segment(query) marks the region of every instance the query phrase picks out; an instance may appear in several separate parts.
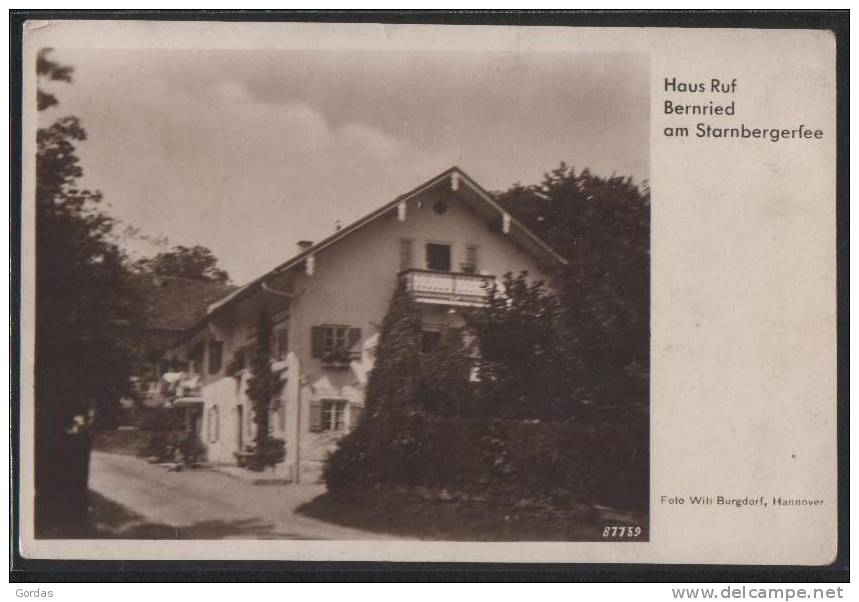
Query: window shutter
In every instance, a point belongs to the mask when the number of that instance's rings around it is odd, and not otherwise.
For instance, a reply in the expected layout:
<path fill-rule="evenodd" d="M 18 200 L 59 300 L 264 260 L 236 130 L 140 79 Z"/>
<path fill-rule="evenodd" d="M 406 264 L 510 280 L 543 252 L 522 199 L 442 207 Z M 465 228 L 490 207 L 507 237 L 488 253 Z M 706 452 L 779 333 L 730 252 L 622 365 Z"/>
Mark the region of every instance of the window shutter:
<path fill-rule="evenodd" d="M 363 406 L 351 405 L 350 408 L 350 416 L 349 420 L 350 430 L 355 428 L 359 425 L 364 410 Z"/>
<path fill-rule="evenodd" d="M 318 400 L 314 401 L 311 401 L 310 408 L 310 431 L 314 433 L 322 432 L 323 428 L 323 424 L 322 402 Z"/>
<path fill-rule="evenodd" d="M 278 406 L 278 426 L 280 431 L 284 433 L 286 432 L 286 410 L 285 405 L 283 401 L 281 401 Z"/>
<path fill-rule="evenodd" d="M 411 269 L 413 266 L 413 241 L 409 239 L 400 239 L 400 267 L 401 271 Z"/>
<path fill-rule="evenodd" d="M 324 329 L 320 326 L 313 326 L 311 329 L 311 356 L 315 358 L 321 357 L 323 352 L 323 345 Z"/>
<path fill-rule="evenodd" d="M 362 333 L 360 328 L 350 328 L 348 334 L 348 347 L 347 347 L 350 351 L 354 351 L 359 345 L 361 341 L 361 335 Z"/>
<path fill-rule="evenodd" d="M 283 328 L 278 331 L 277 346 L 277 355 L 278 359 L 284 359 L 287 357 L 288 347 L 288 328 Z"/>

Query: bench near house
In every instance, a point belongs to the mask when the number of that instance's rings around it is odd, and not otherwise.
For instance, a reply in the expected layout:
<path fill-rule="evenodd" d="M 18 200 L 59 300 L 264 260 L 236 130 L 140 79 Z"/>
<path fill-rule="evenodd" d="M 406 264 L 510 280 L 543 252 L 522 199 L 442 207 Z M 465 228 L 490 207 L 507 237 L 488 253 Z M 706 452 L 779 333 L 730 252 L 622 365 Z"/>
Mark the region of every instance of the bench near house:
<path fill-rule="evenodd" d="M 301 241 L 296 256 L 269 272 L 210 305 L 171 354 L 199 368 L 195 387 L 174 402 L 186 406 L 190 424 L 196 424 L 210 462 L 231 464 L 254 438 L 253 406 L 245 393 L 248 376 L 249 351 L 255 344 L 257 317 L 264 310 L 273 322 L 272 341 L 273 367 L 283 382 L 280 398 L 271 413 L 272 435 L 286 440 L 286 459 L 276 470 L 294 482 L 318 482 L 327 454 L 334 449 L 337 440 L 360 421 L 368 372 L 372 369 L 381 323 L 400 277 L 422 309 L 425 347 L 433 346 L 444 324 L 457 318 L 457 310 L 483 304 L 485 284 L 506 273 L 526 270 L 536 278 L 542 277 L 546 264 L 565 261 L 500 207 L 489 194 L 455 166 L 319 242 Z M 229 363 L 235 376 L 227 375 Z"/>

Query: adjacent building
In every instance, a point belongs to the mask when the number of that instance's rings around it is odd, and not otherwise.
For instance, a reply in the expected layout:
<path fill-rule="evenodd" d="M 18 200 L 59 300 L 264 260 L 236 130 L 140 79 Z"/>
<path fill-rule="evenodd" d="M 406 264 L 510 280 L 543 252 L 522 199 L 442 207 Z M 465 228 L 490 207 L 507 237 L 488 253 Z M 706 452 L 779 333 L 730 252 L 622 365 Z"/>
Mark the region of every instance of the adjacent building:
<path fill-rule="evenodd" d="M 209 462 L 233 464 L 255 437 L 252 404 L 246 396 L 249 351 L 256 345 L 259 312 L 266 312 L 274 326 L 271 338 L 274 366 L 284 386 L 272 406 L 272 435 L 286 440 L 286 460 L 275 469 L 294 482 L 317 482 L 326 458 L 338 439 L 360 421 L 368 373 L 373 365 L 380 327 L 398 279 L 403 279 L 409 292 L 422 308 L 424 345 L 431 348 L 447 320 L 456 319 L 458 310 L 483 304 L 486 285 L 507 272 L 527 271 L 536 278 L 545 275 L 548 265 L 565 262 L 552 249 L 508 214 L 489 194 L 455 166 L 319 242 L 301 241 L 296 255 L 276 268 L 209 305 L 169 355 L 194 368 L 197 388 L 182 393 L 175 402 L 186 407 L 207 448 Z"/>
<path fill-rule="evenodd" d="M 126 284 L 140 303 L 141 312 L 136 319 L 125 325 L 123 331 L 127 344 L 133 349 L 136 360 L 135 375 L 137 399 L 122 399 L 123 415 L 122 421 L 131 424 L 138 423 L 138 407 L 143 406 L 152 408 L 160 406 L 172 398 L 177 391 L 180 375 L 192 375 L 194 370 L 177 351 L 176 347 L 186 336 L 187 332 L 205 316 L 207 306 L 235 290 L 235 286 L 218 282 L 205 281 L 146 273 L 127 275 Z"/>

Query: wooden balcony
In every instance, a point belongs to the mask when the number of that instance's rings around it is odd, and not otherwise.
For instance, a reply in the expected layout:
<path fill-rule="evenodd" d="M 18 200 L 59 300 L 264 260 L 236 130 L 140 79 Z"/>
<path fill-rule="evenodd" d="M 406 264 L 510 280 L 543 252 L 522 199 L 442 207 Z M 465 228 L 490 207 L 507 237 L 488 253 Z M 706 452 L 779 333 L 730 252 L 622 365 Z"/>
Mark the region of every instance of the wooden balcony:
<path fill-rule="evenodd" d="M 479 307 L 485 305 L 489 287 L 494 283 L 494 276 L 458 272 L 450 272 L 413 269 L 399 273 L 405 282 L 408 291 L 417 302 L 447 305 Z"/>
<path fill-rule="evenodd" d="M 176 405 L 180 402 L 202 402 L 202 379 L 200 374 L 193 372 L 175 372 L 163 374 L 161 379 L 160 394 L 168 400 L 168 405 Z"/>

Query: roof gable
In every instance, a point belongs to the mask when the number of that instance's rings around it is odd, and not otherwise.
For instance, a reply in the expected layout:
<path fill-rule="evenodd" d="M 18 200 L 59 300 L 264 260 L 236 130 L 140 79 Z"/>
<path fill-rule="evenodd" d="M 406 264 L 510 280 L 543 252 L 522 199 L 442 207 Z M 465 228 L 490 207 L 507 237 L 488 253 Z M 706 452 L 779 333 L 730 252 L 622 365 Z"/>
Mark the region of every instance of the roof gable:
<path fill-rule="evenodd" d="M 561 265 L 565 265 L 567 261 L 539 237 L 517 220 L 492 198 L 490 194 L 457 166 L 453 166 L 409 191 L 400 195 L 393 200 L 304 250 L 265 274 L 209 306 L 207 311 L 210 315 L 219 312 L 262 286 L 264 282 L 272 277 L 303 265 L 308 258 L 328 247 L 333 245 L 358 230 L 384 216 L 397 211 L 400 205 L 435 187 L 445 185 L 456 191 L 485 219 L 499 221 L 499 226 L 505 234 L 509 234 L 529 252 Z"/>

